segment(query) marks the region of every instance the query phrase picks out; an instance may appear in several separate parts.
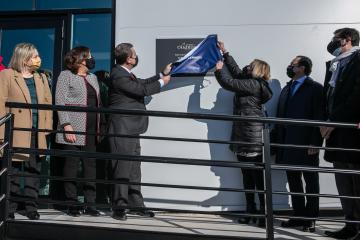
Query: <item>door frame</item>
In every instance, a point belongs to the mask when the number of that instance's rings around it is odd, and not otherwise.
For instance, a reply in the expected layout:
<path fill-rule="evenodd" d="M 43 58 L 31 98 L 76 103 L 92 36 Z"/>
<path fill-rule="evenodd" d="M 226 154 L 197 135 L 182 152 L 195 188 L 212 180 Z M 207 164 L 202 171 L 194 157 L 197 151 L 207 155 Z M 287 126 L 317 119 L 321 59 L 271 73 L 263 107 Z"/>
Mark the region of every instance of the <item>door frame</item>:
<path fill-rule="evenodd" d="M 11 26 L 11 22 L 15 22 L 24 24 L 24 21 L 40 20 L 43 21 L 60 21 L 62 22 L 60 38 L 54 41 L 61 41 L 61 51 L 59 51 L 60 56 L 54 55 L 54 67 L 53 71 L 54 77 L 57 77 L 64 68 L 63 60 L 66 53 L 71 49 L 72 41 L 72 27 L 73 15 L 78 14 L 100 14 L 102 13 L 111 14 L 111 44 L 110 49 L 113 49 L 115 45 L 115 37 L 116 5 L 116 0 L 112 0 L 112 8 L 101 8 L 79 9 L 44 10 L 18 11 L 0 11 L 0 24 L 1 28 L 6 25 Z M 115 63 L 114 54 L 111 54 L 110 61 L 110 67 Z M 19 27 L 20 29 L 23 27 Z"/>

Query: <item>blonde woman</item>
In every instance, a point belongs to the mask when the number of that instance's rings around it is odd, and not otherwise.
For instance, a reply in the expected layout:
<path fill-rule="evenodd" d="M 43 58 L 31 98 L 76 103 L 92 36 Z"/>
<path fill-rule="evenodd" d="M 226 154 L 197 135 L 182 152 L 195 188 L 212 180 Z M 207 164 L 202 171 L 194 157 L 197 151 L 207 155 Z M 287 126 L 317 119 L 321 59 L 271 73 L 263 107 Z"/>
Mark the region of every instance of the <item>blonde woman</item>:
<path fill-rule="evenodd" d="M 225 89 L 235 93 L 234 102 L 234 107 L 233 111 L 234 115 L 257 117 L 263 117 L 262 105 L 272 98 L 272 92 L 267 82 L 270 78 L 270 67 L 266 62 L 256 59 L 251 62 L 249 66 L 242 71 L 238 66 L 234 59 L 230 56 L 228 51 L 224 48 L 224 43 L 219 42 L 218 45 L 223 54 L 224 62 L 219 61 L 216 66 L 215 76 L 220 85 Z M 262 143 L 262 134 L 263 124 L 254 122 L 234 122 L 232 130 L 232 141 L 237 141 L 249 143 Z M 233 144 L 229 147 L 236 155 L 239 161 L 244 162 L 262 162 L 262 147 L 250 145 Z M 251 190 L 264 190 L 264 182 L 262 170 L 242 169 L 244 189 Z M 246 209 L 247 213 L 256 213 L 255 197 L 255 193 L 246 193 Z M 260 212 L 264 213 L 265 207 L 264 194 L 258 194 L 260 205 Z M 239 218 L 239 223 L 247 224 L 252 220 L 248 217 Z M 263 227 L 266 225 L 263 217 L 258 220 L 258 226 Z M 229 71 L 223 69 L 224 63 Z M 257 220 L 253 219 L 254 223 Z"/>
<path fill-rule="evenodd" d="M 1 117 L 10 112 L 14 114 L 14 127 L 20 128 L 37 129 L 52 129 L 52 111 L 47 111 L 34 109 L 8 108 L 4 107 L 6 102 L 14 102 L 34 104 L 52 104 L 52 96 L 46 76 L 37 72 L 41 64 L 41 59 L 35 46 L 29 43 L 19 43 L 14 50 L 8 68 L 0 72 L 0 115 Z M 24 193 L 20 188 L 20 177 L 11 177 L 10 192 L 11 197 L 20 197 L 28 199 L 21 202 L 10 200 L 9 218 L 13 218 L 19 204 L 25 205 L 26 216 L 32 220 L 36 220 L 40 218 L 37 208 L 37 203 L 39 184 L 39 178 L 24 177 Z M 46 137 L 47 133 L 32 131 L 14 131 L 13 136 L 13 147 L 47 149 Z M 12 164 L 12 173 L 16 174 L 21 172 L 22 167 L 24 169 L 23 174 L 36 175 L 40 174 L 41 161 L 44 157 L 34 154 L 14 154 Z M 4 127 L 0 127 L 0 141 L 4 140 Z"/>

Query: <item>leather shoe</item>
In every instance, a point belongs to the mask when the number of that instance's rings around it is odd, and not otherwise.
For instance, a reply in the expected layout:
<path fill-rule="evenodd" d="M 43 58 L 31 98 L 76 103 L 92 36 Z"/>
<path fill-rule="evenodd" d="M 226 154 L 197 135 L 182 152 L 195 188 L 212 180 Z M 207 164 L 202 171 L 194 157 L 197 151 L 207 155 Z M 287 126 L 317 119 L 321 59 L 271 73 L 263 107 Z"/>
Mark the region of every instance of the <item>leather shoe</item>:
<path fill-rule="evenodd" d="M 114 210 L 112 217 L 113 218 L 117 220 L 126 221 L 127 219 L 126 211 L 124 210 Z"/>
<path fill-rule="evenodd" d="M 301 227 L 305 224 L 301 221 L 299 220 L 289 219 L 291 220 L 281 222 L 281 227 L 288 228 L 297 227 Z"/>
<path fill-rule="evenodd" d="M 257 219 L 253 217 L 240 217 L 237 221 L 238 223 L 243 224 L 249 224 L 251 220 L 253 223 L 256 223 Z"/>
<path fill-rule="evenodd" d="M 86 209 L 85 207 L 84 214 L 87 215 L 93 216 L 95 217 L 100 216 L 100 213 L 96 208 L 92 207 L 87 207 Z"/>
<path fill-rule="evenodd" d="M 79 217 L 81 214 L 80 210 L 77 208 L 69 208 L 68 212 L 66 213 L 70 216 L 75 217 Z"/>
<path fill-rule="evenodd" d="M 360 231 L 355 237 L 351 238 L 351 240 L 360 240 Z"/>
<path fill-rule="evenodd" d="M 9 213 L 8 218 L 8 220 L 14 220 L 15 218 L 15 214 L 13 213 Z"/>
<path fill-rule="evenodd" d="M 311 232 L 311 233 L 315 232 L 315 221 L 307 221 L 304 223 L 303 230 L 305 232 Z"/>
<path fill-rule="evenodd" d="M 261 228 L 267 227 L 266 226 L 265 218 L 263 217 L 259 218 L 258 219 L 257 226 Z"/>
<path fill-rule="evenodd" d="M 347 225 L 345 225 L 345 227 L 338 231 L 332 232 L 334 231 L 325 231 L 324 233 L 326 236 L 338 239 L 346 239 L 355 237 L 358 233 L 357 229 L 354 227 Z"/>
<path fill-rule="evenodd" d="M 26 215 L 26 217 L 30 219 L 31 220 L 39 220 L 40 218 L 40 214 L 36 211 L 30 211 L 32 212 L 27 212 Z"/>
<path fill-rule="evenodd" d="M 153 211 L 149 210 L 130 210 L 129 213 L 130 214 L 141 216 L 146 217 L 154 217 L 155 215 L 155 213 Z"/>

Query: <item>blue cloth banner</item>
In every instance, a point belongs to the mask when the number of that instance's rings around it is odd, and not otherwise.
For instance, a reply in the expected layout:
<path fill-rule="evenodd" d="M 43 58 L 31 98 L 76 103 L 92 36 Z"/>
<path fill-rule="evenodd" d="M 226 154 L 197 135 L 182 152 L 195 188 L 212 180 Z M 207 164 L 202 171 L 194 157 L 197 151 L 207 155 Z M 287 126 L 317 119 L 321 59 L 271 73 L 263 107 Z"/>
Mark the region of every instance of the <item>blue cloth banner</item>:
<path fill-rule="evenodd" d="M 222 56 L 218 47 L 217 46 L 217 35 L 209 35 L 193 49 L 183 57 L 176 62 L 172 66 L 171 75 L 182 74 L 205 74 L 216 65 L 217 61 L 221 60 Z"/>

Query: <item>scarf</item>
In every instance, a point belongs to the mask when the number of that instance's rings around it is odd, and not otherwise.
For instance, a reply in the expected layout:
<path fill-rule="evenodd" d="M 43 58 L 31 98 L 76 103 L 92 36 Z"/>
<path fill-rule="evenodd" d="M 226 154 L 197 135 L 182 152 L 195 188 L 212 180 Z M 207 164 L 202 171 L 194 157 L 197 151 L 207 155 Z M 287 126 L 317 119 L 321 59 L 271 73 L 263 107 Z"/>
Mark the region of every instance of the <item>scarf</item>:
<path fill-rule="evenodd" d="M 350 59 L 349 57 L 355 52 L 360 50 L 360 47 L 358 46 L 354 46 L 348 51 L 341 54 L 332 60 L 330 64 L 330 69 L 329 69 L 332 73 L 331 78 L 329 82 L 329 84 L 331 87 L 335 87 L 337 79 L 340 72 L 340 69 L 348 63 Z"/>

